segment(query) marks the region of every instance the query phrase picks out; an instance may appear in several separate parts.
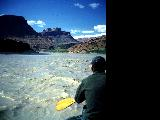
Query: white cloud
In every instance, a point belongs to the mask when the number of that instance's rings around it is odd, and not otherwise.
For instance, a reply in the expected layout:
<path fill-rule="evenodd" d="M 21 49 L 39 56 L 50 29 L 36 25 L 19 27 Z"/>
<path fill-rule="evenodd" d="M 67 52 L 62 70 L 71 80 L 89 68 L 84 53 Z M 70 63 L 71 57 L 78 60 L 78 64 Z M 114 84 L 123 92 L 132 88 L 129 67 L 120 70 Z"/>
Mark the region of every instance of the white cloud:
<path fill-rule="evenodd" d="M 94 26 L 94 30 L 98 32 L 106 32 L 106 25 L 96 25 L 98 26 Z"/>
<path fill-rule="evenodd" d="M 95 34 L 89 35 L 85 35 L 73 36 L 74 39 L 83 38 L 98 37 L 104 35 L 106 35 L 106 33 L 101 33 L 99 34 Z"/>
<path fill-rule="evenodd" d="M 85 7 L 84 5 L 77 3 L 75 3 L 74 6 L 81 8 L 81 9 Z"/>
<path fill-rule="evenodd" d="M 27 22 L 29 25 L 33 25 L 37 22 L 33 20 L 28 20 Z"/>
<path fill-rule="evenodd" d="M 80 38 L 85 38 L 96 37 L 104 35 L 106 35 L 106 25 L 97 25 L 92 28 L 95 30 L 90 29 L 92 30 L 81 30 L 73 29 L 75 30 L 71 29 L 71 33 L 74 34 L 80 33 L 79 34 L 81 35 L 73 35 L 73 38 L 77 39 Z"/>
<path fill-rule="evenodd" d="M 98 3 L 92 3 L 88 5 L 93 9 L 97 8 L 100 4 Z"/>
<path fill-rule="evenodd" d="M 74 34 L 81 32 L 80 30 L 75 30 L 71 29 L 71 33 Z"/>
<path fill-rule="evenodd" d="M 94 33 L 94 31 L 90 31 L 92 30 L 88 31 L 82 31 L 82 33 Z"/>
<path fill-rule="evenodd" d="M 4 14 L 0 14 L 0 16 L 6 15 Z"/>
<path fill-rule="evenodd" d="M 90 30 L 80 31 L 82 30 L 78 30 L 74 29 L 76 30 L 71 29 L 71 33 L 73 34 L 82 33 L 86 34 L 89 33 L 94 33 L 94 31 Z"/>
<path fill-rule="evenodd" d="M 27 23 L 32 26 L 33 25 L 37 25 L 39 27 L 44 27 L 46 25 L 45 22 L 44 22 L 41 20 L 36 21 L 34 20 L 28 20 Z"/>
<path fill-rule="evenodd" d="M 40 20 L 38 20 L 36 24 L 40 27 L 44 27 L 46 25 L 45 22 L 44 22 Z"/>

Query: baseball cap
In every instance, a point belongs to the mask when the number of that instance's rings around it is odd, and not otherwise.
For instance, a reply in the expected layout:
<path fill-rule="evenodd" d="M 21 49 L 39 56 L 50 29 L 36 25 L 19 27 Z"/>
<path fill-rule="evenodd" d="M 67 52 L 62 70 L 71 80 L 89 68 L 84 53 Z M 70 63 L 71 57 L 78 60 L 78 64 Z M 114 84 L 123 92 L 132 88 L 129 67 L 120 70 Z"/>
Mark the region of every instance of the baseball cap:
<path fill-rule="evenodd" d="M 96 57 L 92 59 L 91 64 L 94 65 L 105 65 L 106 63 L 105 58 L 104 58 L 101 56 L 96 56 Z"/>

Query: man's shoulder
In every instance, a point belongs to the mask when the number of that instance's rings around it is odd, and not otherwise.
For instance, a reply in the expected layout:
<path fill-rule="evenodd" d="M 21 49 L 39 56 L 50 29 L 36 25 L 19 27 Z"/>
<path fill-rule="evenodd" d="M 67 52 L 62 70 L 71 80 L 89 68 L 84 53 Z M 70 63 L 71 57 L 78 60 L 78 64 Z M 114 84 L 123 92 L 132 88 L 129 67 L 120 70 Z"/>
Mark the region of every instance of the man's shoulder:
<path fill-rule="evenodd" d="M 85 81 L 92 78 L 93 76 L 93 74 L 92 74 L 87 77 L 82 80 Z"/>
<path fill-rule="evenodd" d="M 106 73 L 102 73 L 97 72 L 93 73 L 90 77 L 92 78 L 93 76 L 93 78 L 102 77 L 106 77 Z"/>
<path fill-rule="evenodd" d="M 92 73 L 91 75 L 90 75 L 86 77 L 82 80 L 82 84 L 84 84 L 91 79 L 92 79 L 93 75 Z"/>
<path fill-rule="evenodd" d="M 102 76 L 106 77 L 106 73 L 94 73 L 92 74 L 87 77 L 83 79 L 85 81 L 89 79 L 95 78 L 97 76 Z"/>

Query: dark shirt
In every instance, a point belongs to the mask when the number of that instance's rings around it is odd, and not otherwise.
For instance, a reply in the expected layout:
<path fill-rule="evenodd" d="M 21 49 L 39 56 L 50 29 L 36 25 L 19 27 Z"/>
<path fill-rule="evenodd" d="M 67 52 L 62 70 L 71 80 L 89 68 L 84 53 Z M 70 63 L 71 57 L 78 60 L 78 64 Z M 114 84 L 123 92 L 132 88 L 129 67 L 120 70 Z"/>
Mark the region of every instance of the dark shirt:
<path fill-rule="evenodd" d="M 96 72 L 91 75 L 84 79 L 83 79 L 76 92 L 75 99 L 76 102 L 79 103 L 83 102 L 85 99 L 86 105 L 84 106 L 85 112 L 83 114 L 85 118 L 85 120 L 103 120 L 105 115 L 106 99 L 106 95 L 105 91 L 106 87 L 106 76 L 105 72 L 99 73 L 101 72 Z"/>

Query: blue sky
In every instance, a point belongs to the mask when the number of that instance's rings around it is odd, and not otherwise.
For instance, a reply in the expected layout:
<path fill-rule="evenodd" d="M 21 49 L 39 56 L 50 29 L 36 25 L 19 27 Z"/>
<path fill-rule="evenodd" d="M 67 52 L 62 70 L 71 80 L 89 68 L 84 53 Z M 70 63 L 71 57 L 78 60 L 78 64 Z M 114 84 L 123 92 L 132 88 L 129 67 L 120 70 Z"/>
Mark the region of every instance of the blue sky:
<path fill-rule="evenodd" d="M 66 31 L 71 32 L 71 34 L 74 38 L 91 37 L 103 35 L 106 33 L 106 0 L 0 0 L 0 15 L 14 15 L 23 16 L 28 22 L 28 24 L 32 26 L 35 31 L 40 32 L 44 30 L 42 29 L 59 27 L 63 30 Z"/>

